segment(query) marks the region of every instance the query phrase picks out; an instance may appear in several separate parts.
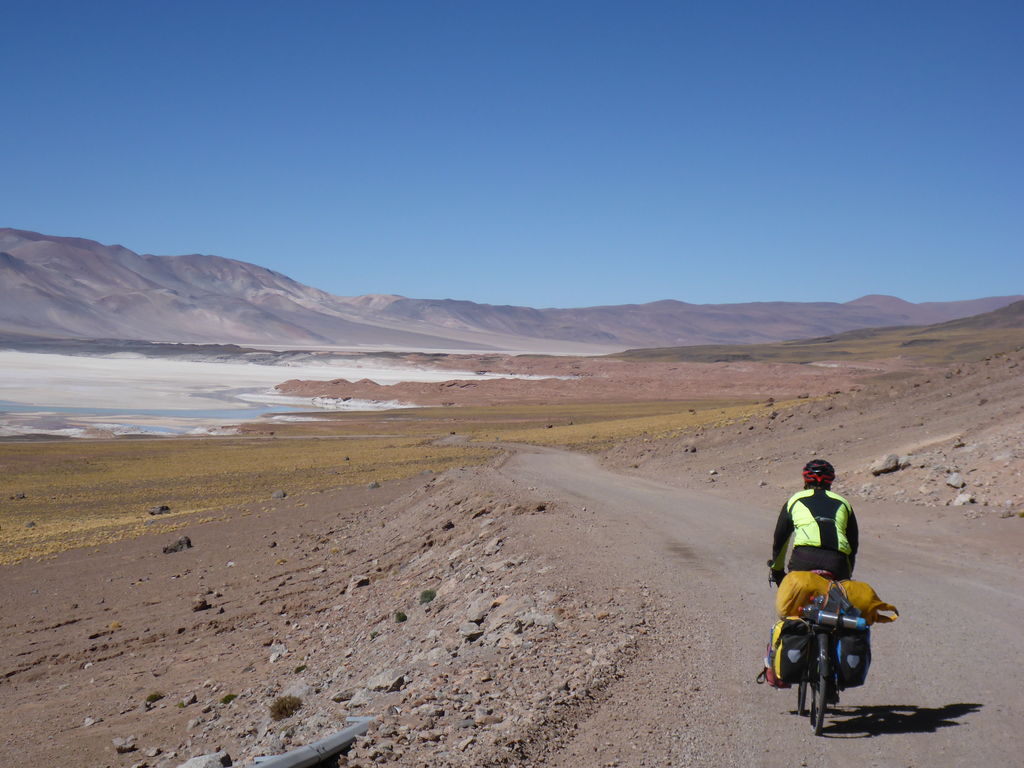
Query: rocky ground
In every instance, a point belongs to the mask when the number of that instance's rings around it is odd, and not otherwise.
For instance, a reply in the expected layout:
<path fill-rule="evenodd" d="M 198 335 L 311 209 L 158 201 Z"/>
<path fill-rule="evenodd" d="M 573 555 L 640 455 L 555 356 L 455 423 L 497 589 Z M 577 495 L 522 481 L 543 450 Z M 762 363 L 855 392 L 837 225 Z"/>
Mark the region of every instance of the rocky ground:
<path fill-rule="evenodd" d="M 272 514 L 224 510 L 220 521 L 187 527 L 192 547 L 165 555 L 165 540 L 148 537 L 5 568 L 0 613 L 5 640 L 0 656 L 0 706 L 5 711 L 0 763 L 170 768 L 196 756 L 226 751 L 236 765 L 306 744 L 343 728 L 348 715 L 373 715 L 373 727 L 342 762 L 352 766 L 611 765 L 750 765 L 736 753 L 737 732 L 720 710 L 721 701 L 751 698 L 700 667 L 717 634 L 698 620 L 708 610 L 697 593 L 682 590 L 660 569 L 659 529 L 643 523 L 627 502 L 599 504 L 545 486 L 519 467 L 497 465 L 386 485 L 277 499 Z M 851 497 L 872 537 L 927 526 L 934 548 L 984 547 L 993 562 L 1020 565 L 1024 406 L 1019 353 L 946 370 L 900 372 L 875 381 L 848 378 L 842 370 L 816 388 L 800 382 L 812 397 L 791 410 L 765 403 L 763 417 L 665 442 L 629 441 L 601 459 L 640 495 L 644 479 L 765 507 L 764 548 L 768 548 L 775 510 L 798 482 L 800 465 L 813 455 L 827 456 L 841 473 L 837 489 Z M 668 541 L 666 553 L 704 580 L 726 561 L 697 552 L 695 542 Z M 615 729 L 634 707 L 650 728 Z M 871 467 L 892 453 L 897 469 L 875 475 Z M 736 666 L 757 653 L 758 639 L 738 649 Z M 283 696 L 302 703 L 290 714 Z M 706 537 L 720 536 L 709 517 Z M 765 755 L 752 764 L 778 765 Z M 644 751 L 673 756 L 659 761 Z"/>
<path fill-rule="evenodd" d="M 828 458 L 837 468 L 836 490 L 859 499 L 908 503 L 928 508 L 963 507 L 955 513 L 966 517 L 1007 516 L 1024 511 L 1024 365 L 1024 355 L 1020 351 L 935 370 L 904 370 L 854 384 L 782 411 L 766 400 L 762 416 L 739 425 L 708 430 L 676 440 L 654 444 L 641 438 L 619 445 L 607 457 L 607 465 L 653 477 L 672 477 L 683 486 L 743 491 L 755 481 L 760 488 L 792 489 L 803 463 L 814 457 Z"/>
<path fill-rule="evenodd" d="M 604 596 L 596 606 L 562 574 L 557 561 L 522 546 L 521 533 L 562 516 L 541 497 L 486 470 L 458 470 L 405 487 L 281 501 L 270 518 L 242 517 L 185 530 L 193 547 L 166 555 L 153 539 L 119 543 L 97 552 L 69 552 L 48 563 L 27 563 L 9 569 L 3 604 L 5 636 L 2 694 L 8 725 L 6 756 L 33 754 L 33 765 L 64 765 L 72 750 L 89 757 L 89 764 L 172 766 L 191 756 L 227 749 L 236 763 L 313 741 L 345 726 L 345 716 L 371 714 L 377 717 L 372 745 L 354 751 L 371 761 L 398 760 L 407 765 L 480 765 L 498 754 L 513 754 L 552 723 L 552 714 L 575 705 L 606 682 L 630 656 L 645 620 L 643 596 L 628 592 Z M 270 706 L 289 695 L 303 702 L 296 714 L 275 722 Z M 44 742 L 35 720 L 43 712 L 53 736 Z"/>

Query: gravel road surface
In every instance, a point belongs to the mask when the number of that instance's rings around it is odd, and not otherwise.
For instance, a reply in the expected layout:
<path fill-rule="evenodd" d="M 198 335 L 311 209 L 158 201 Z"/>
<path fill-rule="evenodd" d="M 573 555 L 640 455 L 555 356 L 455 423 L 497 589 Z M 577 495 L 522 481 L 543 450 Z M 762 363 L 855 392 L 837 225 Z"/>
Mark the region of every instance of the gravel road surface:
<path fill-rule="evenodd" d="M 656 610 L 643 653 L 586 718 L 564 734 L 558 745 L 538 746 L 537 763 L 552 766 L 936 766 L 1020 764 L 1022 699 L 1016 653 L 1024 626 L 1024 579 L 1016 562 L 1019 546 L 1000 549 L 968 540 L 941 542 L 891 524 L 900 509 L 882 506 L 858 508 L 863 538 L 857 575 L 901 609 L 900 621 L 873 629 L 873 661 L 867 685 L 844 692 L 839 706 L 827 716 L 823 737 L 814 737 L 807 720 L 794 715 L 796 691 L 776 691 L 754 683 L 774 612 L 765 567 L 775 515 L 755 493 L 745 503 L 602 470 L 591 457 L 548 451 L 517 454 L 501 471 L 518 482 L 580 508 L 584 531 L 579 542 L 537 540 L 536 545 L 572 557 L 574 547 L 598 548 L 604 565 L 578 576 L 611 589 L 634 581 L 649 591 Z M 873 530 L 873 520 L 887 533 L 885 538 Z"/>

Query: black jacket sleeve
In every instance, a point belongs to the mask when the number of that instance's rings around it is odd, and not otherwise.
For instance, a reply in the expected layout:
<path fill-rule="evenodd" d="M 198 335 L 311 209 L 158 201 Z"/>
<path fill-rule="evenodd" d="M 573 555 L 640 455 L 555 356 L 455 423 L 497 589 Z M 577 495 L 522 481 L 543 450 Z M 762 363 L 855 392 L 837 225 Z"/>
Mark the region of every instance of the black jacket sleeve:
<path fill-rule="evenodd" d="M 859 531 L 857 521 L 851 506 L 849 516 L 847 521 L 846 536 L 851 548 L 851 553 L 849 557 L 850 565 L 852 574 L 859 546 Z"/>

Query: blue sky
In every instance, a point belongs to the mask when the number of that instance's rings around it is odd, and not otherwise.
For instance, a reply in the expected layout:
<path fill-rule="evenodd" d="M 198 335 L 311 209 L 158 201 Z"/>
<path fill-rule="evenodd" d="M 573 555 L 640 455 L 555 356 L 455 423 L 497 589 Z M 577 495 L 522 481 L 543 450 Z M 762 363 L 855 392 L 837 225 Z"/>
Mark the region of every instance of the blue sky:
<path fill-rule="evenodd" d="M 386 293 L 536 306 L 578 306 L 676 299 L 698 303 L 774 300 L 850 300 L 867 293 L 890 293 L 916 302 L 1024 293 L 1024 53 L 1024 4 L 1017 2 L 510 2 L 429 0 L 341 2 L 182 1 L 4 2 L 0 7 L 4 38 L 0 51 L 0 225 L 94 239 L 151 254 L 208 253 L 257 263 L 336 294 Z"/>

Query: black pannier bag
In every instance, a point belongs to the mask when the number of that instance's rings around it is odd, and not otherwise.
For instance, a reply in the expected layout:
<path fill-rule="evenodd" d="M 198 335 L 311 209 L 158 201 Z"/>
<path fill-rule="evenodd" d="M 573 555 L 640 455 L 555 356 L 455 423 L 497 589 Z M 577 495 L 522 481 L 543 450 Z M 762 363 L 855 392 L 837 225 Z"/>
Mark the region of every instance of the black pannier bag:
<path fill-rule="evenodd" d="M 839 633 L 836 646 L 837 666 L 837 674 L 840 689 L 859 686 L 865 683 L 871 660 L 870 637 L 870 630 L 850 630 Z"/>
<path fill-rule="evenodd" d="M 809 625 L 801 619 L 785 619 L 778 622 L 773 629 L 771 666 L 776 678 L 783 683 L 799 683 L 808 664 L 808 657 L 811 651 L 811 634 Z"/>

